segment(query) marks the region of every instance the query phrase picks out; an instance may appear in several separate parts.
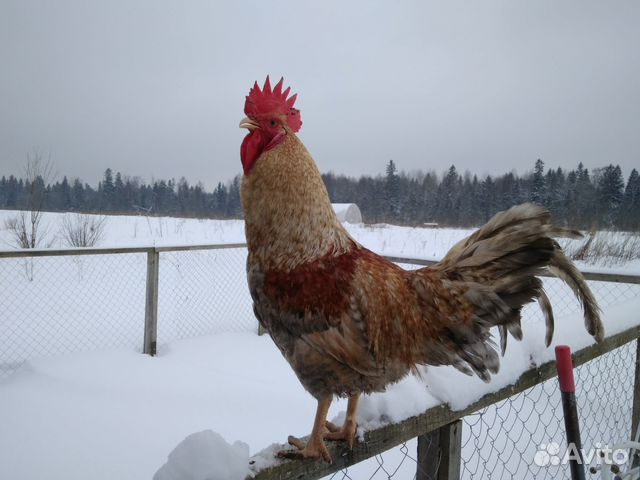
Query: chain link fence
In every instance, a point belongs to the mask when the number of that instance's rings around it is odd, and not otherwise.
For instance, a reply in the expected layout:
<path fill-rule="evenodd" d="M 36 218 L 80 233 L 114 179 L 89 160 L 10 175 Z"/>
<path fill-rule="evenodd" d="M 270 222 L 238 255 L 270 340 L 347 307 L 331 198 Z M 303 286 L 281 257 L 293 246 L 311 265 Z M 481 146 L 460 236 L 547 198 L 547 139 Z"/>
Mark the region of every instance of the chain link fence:
<path fill-rule="evenodd" d="M 141 351 L 143 346 L 147 276 L 147 249 L 132 248 L 120 253 L 107 249 L 95 250 L 96 254 L 79 251 L 57 251 L 57 255 L 0 257 L 0 380 L 6 378 L 28 359 L 85 351 L 114 348 L 127 348 Z M 158 344 L 160 348 L 169 341 L 213 333 L 234 332 L 257 332 L 258 326 L 252 311 L 250 296 L 246 284 L 246 248 L 163 250 L 160 254 L 160 267 L 158 292 Z"/>
<path fill-rule="evenodd" d="M 143 253 L 116 255 L 62 256 L 0 258 L 0 288 L 2 299 L 0 311 L 0 379 L 9 375 L 27 359 L 52 356 L 81 351 L 110 348 L 141 348 L 143 335 L 144 321 L 146 269 L 146 257 Z"/>
<path fill-rule="evenodd" d="M 246 248 L 226 248 L 211 250 L 164 251 L 160 253 L 160 266 L 158 304 L 158 343 L 161 347 L 169 341 L 215 333 L 234 332 L 258 332 L 258 324 L 253 312 L 251 299 L 246 280 Z"/>
<path fill-rule="evenodd" d="M 471 480 L 478 479 L 570 479 L 569 467 L 563 460 L 566 450 L 563 413 L 557 379 L 554 378 L 479 411 L 462 418 L 462 430 L 460 472 L 459 478 Z M 613 446 L 632 437 L 631 426 L 636 343 L 632 342 L 576 368 L 577 397 L 583 448 L 587 449 Z M 332 480 L 371 480 L 400 479 L 435 480 L 449 478 L 431 474 L 438 466 L 426 473 L 417 459 L 418 439 L 412 439 L 370 459 L 325 477 Z M 600 458 L 594 456 L 589 463 L 594 466 Z M 433 437 L 425 436 L 426 443 Z"/>
<path fill-rule="evenodd" d="M 464 418 L 462 445 L 462 478 L 523 479 L 555 479 L 570 478 L 569 466 L 562 461 L 566 452 L 566 444 L 562 405 L 557 380 L 554 378 Z M 594 449 L 607 445 L 612 446 L 632 438 L 632 417 L 634 370 L 636 350 L 635 341 L 605 354 L 575 369 L 578 407 L 583 448 Z M 594 464 L 601 458 L 592 458 L 590 463 Z"/>

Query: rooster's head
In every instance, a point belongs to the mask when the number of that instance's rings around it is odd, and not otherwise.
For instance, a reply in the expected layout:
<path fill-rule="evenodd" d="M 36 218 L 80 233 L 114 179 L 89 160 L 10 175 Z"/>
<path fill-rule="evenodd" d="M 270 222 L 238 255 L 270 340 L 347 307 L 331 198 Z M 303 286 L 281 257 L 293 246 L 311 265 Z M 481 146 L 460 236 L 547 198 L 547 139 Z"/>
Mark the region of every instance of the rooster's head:
<path fill-rule="evenodd" d="M 247 175 L 262 152 L 276 146 L 284 139 L 288 132 L 297 132 L 302 124 L 299 110 L 293 107 L 296 100 L 297 93 L 288 98 L 290 87 L 282 91 L 283 81 L 282 77 L 272 90 L 268 75 L 262 91 L 256 82 L 246 97 L 244 111 L 247 116 L 240 123 L 240 128 L 247 128 L 249 132 L 244 139 L 241 146 L 241 159 L 245 176 Z"/>

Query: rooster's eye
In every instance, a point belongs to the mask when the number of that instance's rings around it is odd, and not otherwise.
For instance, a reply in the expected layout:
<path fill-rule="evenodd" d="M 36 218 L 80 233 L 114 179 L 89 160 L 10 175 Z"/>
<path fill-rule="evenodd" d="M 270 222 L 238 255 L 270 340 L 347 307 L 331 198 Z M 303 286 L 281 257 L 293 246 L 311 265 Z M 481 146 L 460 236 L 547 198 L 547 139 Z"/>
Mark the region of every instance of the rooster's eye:
<path fill-rule="evenodd" d="M 276 122 L 275 120 L 271 120 L 269 123 L 271 127 L 275 127 L 276 126 Z"/>

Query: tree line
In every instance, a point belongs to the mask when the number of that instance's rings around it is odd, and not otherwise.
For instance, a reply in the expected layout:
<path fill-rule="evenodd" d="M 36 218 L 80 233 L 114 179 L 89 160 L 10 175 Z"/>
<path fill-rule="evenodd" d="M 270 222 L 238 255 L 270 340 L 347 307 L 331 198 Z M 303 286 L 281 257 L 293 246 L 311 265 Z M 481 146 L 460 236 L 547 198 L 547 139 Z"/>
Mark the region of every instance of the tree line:
<path fill-rule="evenodd" d="M 13 209 L 28 209 L 31 183 L 37 182 L 45 193 L 44 209 L 51 211 L 74 211 L 88 213 L 119 214 L 141 213 L 153 215 L 168 215 L 204 218 L 237 218 L 241 217 L 240 188 L 240 176 L 225 184 L 219 183 L 213 191 L 208 192 L 201 182 L 191 186 L 186 179 L 155 180 L 149 184 L 137 177 L 128 177 L 107 167 L 102 179 L 95 188 L 77 178 L 70 180 L 65 175 L 60 181 L 44 183 L 40 177 L 31 182 L 26 178 L 19 178 L 12 176 L 0 178 L 0 208 Z"/>
<path fill-rule="evenodd" d="M 625 183 L 620 166 L 610 165 L 590 171 L 580 163 L 574 170 L 546 169 L 543 161 L 538 158 L 532 171 L 520 176 L 513 172 L 480 178 L 469 172 L 459 173 L 453 164 L 443 175 L 432 172 L 400 173 L 393 159 L 387 162 L 385 174 L 355 178 L 329 173 L 322 175 L 333 203 L 358 203 L 366 223 L 383 222 L 408 225 L 421 225 L 427 222 L 445 226 L 466 227 L 481 225 L 496 212 L 522 202 L 531 201 L 549 208 L 559 224 L 581 229 L 612 228 L 627 230 L 640 230 L 640 176 L 634 168 Z M 207 218 L 240 218 L 242 214 L 240 199 L 240 175 L 225 184 L 221 182 L 211 191 L 207 191 L 201 182 L 191 186 L 185 178 L 155 181 L 147 183 L 136 177 L 127 177 L 108 168 L 95 188 L 77 178 L 46 182 L 39 176 L 34 179 L 3 176 L 0 180 L 0 209 L 29 209 L 29 197 L 36 189 L 43 193 L 43 210 L 117 214 L 139 213 Z"/>
<path fill-rule="evenodd" d="M 602 228 L 614 228 L 628 230 L 640 230 L 640 176 L 634 168 L 625 184 L 620 166 L 610 165 L 590 171 L 581 164 L 568 172 L 560 168 L 545 170 L 544 162 L 538 158 L 532 171 L 520 176 L 512 172 L 501 175 L 481 178 L 469 172 L 459 173 L 453 164 L 442 176 L 434 172 L 400 173 L 392 160 L 387 163 L 385 175 L 375 177 L 365 176 L 356 179 L 330 173 L 322 175 L 333 202 L 352 202 L 358 204 L 366 221 L 370 223 L 384 222 L 411 225 L 421 225 L 428 222 L 445 226 L 466 227 L 481 225 L 497 212 L 517 204 L 530 201 L 549 208 L 558 224 L 581 229 Z"/>

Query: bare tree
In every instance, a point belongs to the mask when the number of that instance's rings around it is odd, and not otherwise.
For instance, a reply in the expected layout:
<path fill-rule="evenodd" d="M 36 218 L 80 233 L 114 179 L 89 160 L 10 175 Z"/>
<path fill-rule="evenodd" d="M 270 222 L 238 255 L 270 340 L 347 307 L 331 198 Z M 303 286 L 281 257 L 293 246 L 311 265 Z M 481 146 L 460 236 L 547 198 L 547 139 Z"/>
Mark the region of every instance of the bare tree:
<path fill-rule="evenodd" d="M 18 248 L 37 248 L 41 246 L 46 235 L 46 229 L 41 226 L 45 198 L 47 185 L 52 181 L 53 173 L 53 167 L 50 159 L 43 160 L 41 154 L 36 152 L 32 156 L 28 154 L 27 163 L 24 169 L 27 209 L 21 211 L 14 217 L 5 220 L 5 228 L 11 233 Z M 29 281 L 34 281 L 34 258 L 24 260 L 25 274 Z"/>
<path fill-rule="evenodd" d="M 32 155 L 28 155 L 26 165 L 24 169 L 27 209 L 19 213 L 16 217 L 10 218 L 5 221 L 5 226 L 11 233 L 18 248 L 36 248 L 42 245 L 42 240 L 46 233 L 41 230 L 42 217 L 47 185 L 53 180 L 53 167 L 50 159 L 44 160 L 41 154 L 37 152 Z"/>
<path fill-rule="evenodd" d="M 63 218 L 60 233 L 61 236 L 68 246 L 75 247 L 92 247 L 101 241 L 104 236 L 104 230 L 107 220 L 105 216 L 82 214 L 65 214 Z"/>
<path fill-rule="evenodd" d="M 21 212 L 15 216 L 5 218 L 4 225 L 5 229 L 10 233 L 14 244 L 19 248 L 29 248 L 29 240 L 27 236 L 26 225 L 26 216 L 25 212 Z"/>

